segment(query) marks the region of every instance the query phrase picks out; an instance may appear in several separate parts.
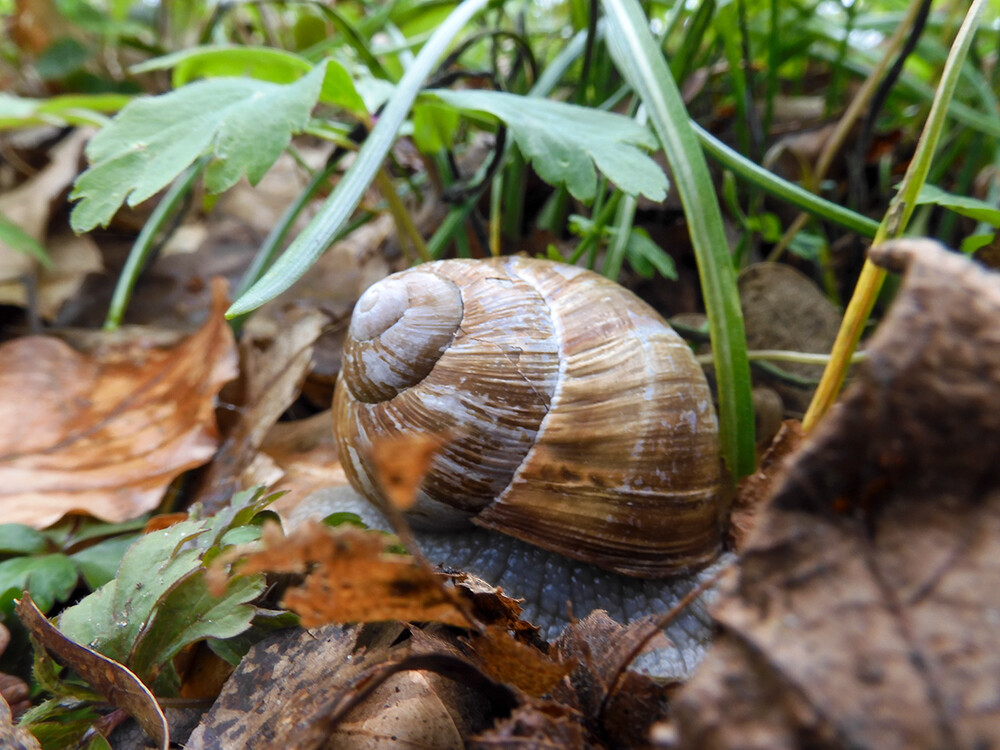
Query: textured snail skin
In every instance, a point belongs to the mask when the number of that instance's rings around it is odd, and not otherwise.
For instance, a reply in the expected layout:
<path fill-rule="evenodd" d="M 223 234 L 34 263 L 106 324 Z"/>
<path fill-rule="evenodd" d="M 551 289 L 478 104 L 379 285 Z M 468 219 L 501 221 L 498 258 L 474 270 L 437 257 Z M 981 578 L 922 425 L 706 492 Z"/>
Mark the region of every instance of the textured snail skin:
<path fill-rule="evenodd" d="M 371 287 L 359 300 L 350 326 L 333 408 L 340 458 L 351 484 L 374 504 L 382 504 L 371 448 L 379 440 L 413 432 L 448 436 L 425 476 L 410 522 L 416 528 L 455 528 L 472 523 L 601 567 L 634 576 L 655 578 L 706 565 L 719 555 L 722 516 L 717 424 L 706 379 L 685 342 L 649 307 L 625 289 L 592 272 L 547 261 L 510 257 L 488 261 L 440 261 L 397 274 Z"/>
<path fill-rule="evenodd" d="M 725 555 L 712 566 L 691 574 L 659 580 L 640 579 L 604 570 L 489 530 L 472 528 L 455 532 L 413 531 L 428 560 L 451 569 L 466 571 L 502 588 L 505 594 L 522 600 L 523 618 L 539 627 L 542 636 L 549 640 L 555 639 L 570 621 L 570 605 L 573 617 L 581 619 L 595 609 L 604 609 L 618 622 L 626 624 L 642 616 L 668 611 L 688 592 L 715 573 L 716 569 L 727 562 Z M 700 661 L 711 639 L 712 627 L 704 597 L 692 604 L 667 625 L 666 633 L 671 645 L 642 655 L 634 665 L 660 677 L 682 679 L 687 678 Z M 288 520 L 291 527 L 309 518 L 321 518 L 337 512 L 356 513 L 370 528 L 389 529 L 389 524 L 383 515 L 350 487 L 334 487 L 315 492 L 298 505 Z"/>

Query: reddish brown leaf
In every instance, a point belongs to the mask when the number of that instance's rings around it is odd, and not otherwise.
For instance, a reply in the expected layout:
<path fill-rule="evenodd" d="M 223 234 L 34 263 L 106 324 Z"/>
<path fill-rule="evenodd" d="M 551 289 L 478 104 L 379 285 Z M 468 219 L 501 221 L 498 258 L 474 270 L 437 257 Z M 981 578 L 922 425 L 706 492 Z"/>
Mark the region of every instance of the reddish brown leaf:
<path fill-rule="evenodd" d="M 555 661 L 546 656 L 538 649 L 515 640 L 505 629 L 490 625 L 483 633 L 474 635 L 470 639 L 470 645 L 484 672 L 494 680 L 517 688 L 532 697 L 539 697 L 548 693 L 577 666 L 574 659 Z"/>
<path fill-rule="evenodd" d="M 123 521 L 155 508 L 169 483 L 181 472 L 207 461 L 215 452 L 217 437 L 213 401 L 222 384 L 235 376 L 235 357 L 232 336 L 223 316 L 227 304 L 224 286 L 220 281 L 215 288 L 212 316 L 200 330 L 172 350 L 150 349 L 134 344 L 125 349 L 111 347 L 93 356 L 81 354 L 54 337 L 27 337 L 0 347 L 0 422 L 8 427 L 0 433 L 0 518 L 43 528 L 69 512 L 88 513 L 107 521 Z"/>
<path fill-rule="evenodd" d="M 95 690 L 102 694 L 112 705 L 122 709 L 135 718 L 146 733 L 153 738 L 162 750 L 169 748 L 169 733 L 166 719 L 152 694 L 132 672 L 122 665 L 63 636 L 34 605 L 29 594 L 25 592 L 16 607 L 16 614 L 38 643 L 50 654 L 54 655 L 60 663 L 76 672 Z"/>
<path fill-rule="evenodd" d="M 280 572 L 310 572 L 302 586 L 291 589 L 286 593 L 282 605 L 300 614 L 303 626 L 310 627 L 333 622 L 428 621 L 464 626 L 468 621 L 456 604 L 454 594 L 446 589 L 444 579 L 419 566 L 412 557 L 386 552 L 392 540 L 380 532 L 365 531 L 354 527 L 331 529 L 315 522 L 302 526 L 289 537 L 283 537 L 275 524 L 265 527 L 264 540 L 267 550 L 249 555 L 241 569 L 241 573 L 265 571 Z"/>
<path fill-rule="evenodd" d="M 373 460 L 378 473 L 377 479 L 387 499 L 399 510 L 408 510 L 415 502 L 420 485 L 435 455 L 442 448 L 443 436 L 417 433 L 382 439 L 373 445 Z"/>

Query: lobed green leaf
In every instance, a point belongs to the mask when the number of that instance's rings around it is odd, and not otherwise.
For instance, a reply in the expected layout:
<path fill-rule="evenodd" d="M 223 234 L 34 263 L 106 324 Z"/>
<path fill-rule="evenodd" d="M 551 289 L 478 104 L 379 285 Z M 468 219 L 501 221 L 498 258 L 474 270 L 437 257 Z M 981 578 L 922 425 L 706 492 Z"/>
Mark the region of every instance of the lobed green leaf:
<path fill-rule="evenodd" d="M 291 84 L 283 85 L 251 79 L 219 78 L 199 81 L 164 95 L 135 99 L 89 142 L 86 153 L 93 165 L 78 178 L 70 197 L 79 201 L 71 215 L 73 230 L 83 232 L 108 223 L 121 204 L 136 205 L 161 190 L 204 153 L 215 157 L 206 171 L 206 186 L 212 193 L 228 189 L 245 173 L 252 184 L 258 182 L 286 147 L 293 133 L 304 130 L 327 73 L 325 63 Z"/>
<path fill-rule="evenodd" d="M 530 161 L 541 178 L 553 185 L 564 185 L 575 198 L 589 202 L 596 196 L 597 180 L 595 166 L 628 195 L 643 195 L 654 201 L 662 201 L 666 195 L 668 181 L 663 171 L 643 149 L 654 149 L 657 143 L 650 131 L 630 118 L 617 114 L 542 98 L 519 96 L 503 92 L 472 90 L 433 90 L 430 94 L 460 109 L 490 114 L 504 122 L 525 158 Z"/>

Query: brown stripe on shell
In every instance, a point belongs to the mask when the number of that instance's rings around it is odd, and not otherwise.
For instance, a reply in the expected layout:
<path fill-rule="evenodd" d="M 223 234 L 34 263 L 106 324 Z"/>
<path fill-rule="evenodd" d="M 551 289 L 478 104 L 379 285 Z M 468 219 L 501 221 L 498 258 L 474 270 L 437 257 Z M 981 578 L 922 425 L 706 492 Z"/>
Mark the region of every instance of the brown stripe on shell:
<path fill-rule="evenodd" d="M 558 346 L 546 303 L 528 283 L 508 275 L 501 266 L 491 267 L 475 261 L 447 261 L 420 266 L 419 273 L 435 273 L 455 283 L 462 291 L 464 316 L 453 340 L 426 377 L 384 403 L 362 403 L 350 399 L 339 381 L 334 407 L 342 463 L 353 484 L 374 503 L 380 503 L 368 457 L 372 441 L 404 431 L 418 431 L 451 436 L 428 472 L 412 518 L 417 524 L 459 519 L 485 506 L 501 493 L 533 444 L 537 428 L 548 411 L 558 372 Z"/>
<path fill-rule="evenodd" d="M 718 497 L 720 483 L 716 419 L 707 383 L 687 344 L 648 306 L 628 291 L 596 274 L 553 264 L 509 259 L 510 271 L 536 287 L 548 303 L 562 344 L 560 380 L 535 444 L 504 493 L 474 519 L 477 524 L 498 530 L 546 548 L 631 575 L 654 577 L 705 563 L 718 553 L 720 543 Z"/>

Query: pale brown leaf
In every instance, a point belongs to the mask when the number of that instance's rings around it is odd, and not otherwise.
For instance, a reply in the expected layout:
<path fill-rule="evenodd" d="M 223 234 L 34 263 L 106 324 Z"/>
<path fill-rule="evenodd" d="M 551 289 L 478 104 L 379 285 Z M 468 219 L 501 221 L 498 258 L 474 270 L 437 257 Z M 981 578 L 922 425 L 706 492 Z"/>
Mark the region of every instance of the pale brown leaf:
<path fill-rule="evenodd" d="M 6 428 L 0 432 L 0 518 L 43 528 L 68 513 L 87 513 L 111 522 L 133 518 L 156 507 L 169 483 L 179 474 L 212 458 L 217 442 L 213 399 L 223 384 L 235 376 L 235 353 L 231 334 L 223 316 L 227 303 L 223 284 L 216 285 L 212 314 L 203 327 L 174 349 L 147 349 L 134 342 L 125 349 L 108 349 L 95 355 L 80 354 L 56 338 L 38 336 L 20 339 L 0 347 L 0 421 Z"/>

